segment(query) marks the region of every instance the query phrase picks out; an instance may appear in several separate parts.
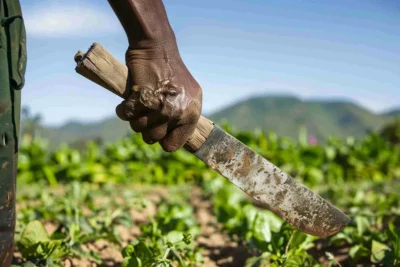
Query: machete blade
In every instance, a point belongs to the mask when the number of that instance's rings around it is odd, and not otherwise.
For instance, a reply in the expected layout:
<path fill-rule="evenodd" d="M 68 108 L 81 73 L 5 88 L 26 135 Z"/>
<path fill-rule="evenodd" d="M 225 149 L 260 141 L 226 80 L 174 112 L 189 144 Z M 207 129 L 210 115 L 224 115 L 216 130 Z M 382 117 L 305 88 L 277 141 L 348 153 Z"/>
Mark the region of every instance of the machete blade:
<path fill-rule="evenodd" d="M 332 235 L 338 232 L 350 222 L 350 218 L 331 204 L 284 172 L 273 164 L 229 134 L 222 130 L 218 126 L 214 125 L 213 129 L 206 141 L 195 154 L 200 159 L 210 167 L 215 170 L 243 191 L 253 198 L 264 207 L 273 212 L 299 230 L 309 234 L 321 237 Z"/>

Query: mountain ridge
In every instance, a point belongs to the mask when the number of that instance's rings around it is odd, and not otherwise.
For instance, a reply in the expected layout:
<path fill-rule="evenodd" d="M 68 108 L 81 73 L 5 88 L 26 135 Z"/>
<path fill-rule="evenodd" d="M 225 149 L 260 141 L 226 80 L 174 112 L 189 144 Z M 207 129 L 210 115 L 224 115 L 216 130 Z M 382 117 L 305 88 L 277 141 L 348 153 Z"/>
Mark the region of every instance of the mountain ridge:
<path fill-rule="evenodd" d="M 256 124 L 261 130 L 268 131 L 274 131 L 279 135 L 283 135 L 296 138 L 301 125 L 307 126 L 309 134 L 325 140 L 328 136 L 344 137 L 349 136 L 361 137 L 369 131 L 379 129 L 383 124 L 387 122 L 387 116 L 377 114 L 358 104 L 352 101 L 346 100 L 305 100 L 292 96 L 268 96 L 266 97 L 252 97 L 231 105 L 217 112 L 213 113 L 210 117 L 216 123 L 226 122 L 235 128 L 240 129 L 253 129 Z M 266 127 L 266 125 L 271 125 L 271 127 Z M 241 120 L 237 118 L 246 118 Z"/>
<path fill-rule="evenodd" d="M 231 104 L 206 116 L 220 125 L 226 122 L 235 129 L 252 131 L 258 129 L 268 132 L 272 131 L 281 136 L 287 136 L 293 138 L 297 138 L 300 128 L 305 126 L 310 134 L 321 140 L 325 140 L 330 136 L 342 138 L 353 136 L 357 138 L 364 136 L 370 131 L 376 131 L 400 113 L 400 107 L 380 114 L 376 113 L 352 101 L 339 99 L 330 100 L 324 99 L 302 99 L 298 97 L 289 95 L 265 95 L 263 96 L 254 96 Z M 49 140 L 54 146 L 63 142 L 72 143 L 82 140 L 98 139 L 107 142 L 112 142 L 132 132 L 128 123 L 117 118 L 111 116 L 102 120 L 88 123 L 72 120 L 58 127 L 42 127 L 39 132 L 42 137 Z"/>

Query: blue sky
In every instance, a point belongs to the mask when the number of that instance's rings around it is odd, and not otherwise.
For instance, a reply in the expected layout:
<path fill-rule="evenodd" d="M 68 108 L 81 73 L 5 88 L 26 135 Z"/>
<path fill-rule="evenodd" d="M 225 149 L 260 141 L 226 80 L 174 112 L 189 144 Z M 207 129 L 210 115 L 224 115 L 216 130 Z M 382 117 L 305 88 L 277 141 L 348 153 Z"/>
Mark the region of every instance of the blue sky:
<path fill-rule="evenodd" d="M 400 3 L 396 0 L 381 1 L 359 0 L 308 0 L 226 0 L 212 1 L 164 0 L 169 18 L 176 35 L 181 54 L 186 64 L 204 90 L 203 112 L 207 114 L 250 96 L 272 94 L 293 94 L 305 99 L 345 99 L 353 101 L 377 113 L 400 105 Z M 29 106 L 32 112 L 42 114 L 44 124 L 59 125 L 68 120 L 93 121 L 114 115 L 115 106 L 122 100 L 75 73 L 73 57 L 77 50 L 85 51 L 94 42 L 99 42 L 116 57 L 123 61 L 127 43 L 123 30 L 106 0 L 21 0 L 27 30 L 28 60 L 25 86 L 23 90 L 23 105 Z"/>

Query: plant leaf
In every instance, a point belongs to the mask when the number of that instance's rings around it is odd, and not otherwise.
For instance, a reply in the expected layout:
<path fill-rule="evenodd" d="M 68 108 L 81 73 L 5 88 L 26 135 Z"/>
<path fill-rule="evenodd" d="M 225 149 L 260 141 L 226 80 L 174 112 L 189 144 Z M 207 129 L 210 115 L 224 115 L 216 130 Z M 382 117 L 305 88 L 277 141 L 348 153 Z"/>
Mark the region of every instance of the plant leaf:
<path fill-rule="evenodd" d="M 392 250 L 388 247 L 388 246 L 375 240 L 373 240 L 372 243 L 371 249 L 371 253 L 372 253 L 370 258 L 371 262 L 376 263 L 377 263 L 381 262 L 384 258 L 387 252 Z"/>

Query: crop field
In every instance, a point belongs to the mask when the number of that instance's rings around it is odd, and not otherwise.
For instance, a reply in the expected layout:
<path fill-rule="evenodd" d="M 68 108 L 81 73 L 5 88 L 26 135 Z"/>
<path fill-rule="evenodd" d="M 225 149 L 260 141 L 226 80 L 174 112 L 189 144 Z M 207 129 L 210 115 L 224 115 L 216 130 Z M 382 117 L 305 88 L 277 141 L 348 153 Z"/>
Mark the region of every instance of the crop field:
<path fill-rule="evenodd" d="M 400 266 L 400 145 L 391 144 L 378 135 L 371 133 L 362 140 L 347 139 L 343 140 L 330 139 L 322 145 L 309 143 L 304 133 L 296 141 L 279 137 L 272 133 L 250 132 L 234 132 L 227 127 L 227 131 L 342 210 L 352 218 L 351 223 L 340 232 L 327 238 L 318 238 L 296 230 L 271 212 L 261 208 L 244 193 L 192 155 L 182 150 L 172 153 L 166 153 L 157 145 L 146 145 L 136 133 L 104 147 L 91 143 L 79 151 L 62 144 L 55 152 L 48 152 L 45 140 L 25 138 L 20 150 L 18 168 L 16 245 L 13 266 L 269 266 Z"/>

